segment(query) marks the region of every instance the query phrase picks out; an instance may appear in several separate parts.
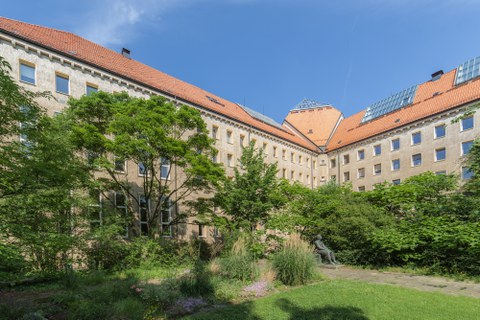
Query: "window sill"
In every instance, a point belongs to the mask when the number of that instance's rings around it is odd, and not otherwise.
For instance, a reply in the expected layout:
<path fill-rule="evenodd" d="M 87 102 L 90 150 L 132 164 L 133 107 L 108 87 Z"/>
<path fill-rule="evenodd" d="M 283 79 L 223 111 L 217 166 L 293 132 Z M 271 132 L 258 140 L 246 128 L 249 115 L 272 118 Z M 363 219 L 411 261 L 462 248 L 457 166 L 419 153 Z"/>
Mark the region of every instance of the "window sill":
<path fill-rule="evenodd" d="M 69 95 L 71 94 L 62 92 L 58 91 L 55 91 L 56 93 L 67 96 L 71 96 Z"/>
<path fill-rule="evenodd" d="M 24 80 L 19 80 L 19 82 L 23 84 L 27 84 L 35 87 L 37 86 L 36 83 L 37 82 L 32 83 Z"/>

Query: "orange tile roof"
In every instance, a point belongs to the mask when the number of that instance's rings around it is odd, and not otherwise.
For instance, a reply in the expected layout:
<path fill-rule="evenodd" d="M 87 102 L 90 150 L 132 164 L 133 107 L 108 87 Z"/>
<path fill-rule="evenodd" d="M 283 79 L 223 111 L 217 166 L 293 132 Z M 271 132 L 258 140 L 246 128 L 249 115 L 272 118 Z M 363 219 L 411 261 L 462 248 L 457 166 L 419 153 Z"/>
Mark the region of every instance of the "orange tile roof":
<path fill-rule="evenodd" d="M 294 109 L 290 111 L 285 120 L 318 146 L 325 146 L 342 115 L 340 111 L 333 107 L 329 106 L 299 110 Z"/>
<path fill-rule="evenodd" d="M 0 29 L 13 36 L 58 52 L 75 60 L 83 62 L 108 71 L 119 76 L 155 89 L 182 100 L 225 116 L 303 147 L 313 151 L 318 151 L 316 146 L 302 137 L 267 124 L 253 117 L 236 104 L 215 95 L 195 86 L 173 77 L 132 59 L 127 58 L 120 54 L 87 40 L 72 33 L 35 25 L 0 17 Z M 221 105 L 210 100 L 207 96 L 217 100 Z"/>
<path fill-rule="evenodd" d="M 454 84 L 456 69 L 444 74 L 438 81 L 429 81 L 419 85 L 414 100 L 413 104 L 365 123 L 361 123 L 365 110 L 351 116 L 342 121 L 327 146 L 327 152 L 335 150 L 354 143 L 408 124 L 430 116 L 439 113 L 455 108 L 480 99 L 480 78 L 475 79 L 463 84 L 456 86 Z"/>

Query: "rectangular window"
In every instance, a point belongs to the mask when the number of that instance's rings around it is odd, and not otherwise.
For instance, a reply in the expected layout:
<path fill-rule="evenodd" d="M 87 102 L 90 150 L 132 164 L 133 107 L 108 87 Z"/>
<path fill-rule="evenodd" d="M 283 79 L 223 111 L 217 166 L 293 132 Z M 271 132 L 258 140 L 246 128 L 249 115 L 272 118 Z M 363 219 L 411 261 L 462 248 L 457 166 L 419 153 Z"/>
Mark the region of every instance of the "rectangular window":
<path fill-rule="evenodd" d="M 302 157 L 300 154 L 298 157 L 298 162 L 301 166 L 302 164 Z"/>
<path fill-rule="evenodd" d="M 88 206 L 88 213 L 90 225 L 91 230 L 98 228 L 103 223 L 102 196 L 101 192 L 97 189 L 94 189 L 89 191 L 91 201 L 92 201 Z"/>
<path fill-rule="evenodd" d="M 381 164 L 375 164 L 374 167 L 374 175 L 380 175 L 382 170 L 381 169 Z"/>
<path fill-rule="evenodd" d="M 474 121 L 473 116 L 469 117 L 468 117 L 461 120 L 461 131 L 463 131 L 471 129 L 474 127 Z"/>
<path fill-rule="evenodd" d="M 343 163 L 344 165 L 349 164 L 350 160 L 349 155 L 344 155 L 343 158 Z"/>
<path fill-rule="evenodd" d="M 241 147 L 245 147 L 245 137 L 244 135 L 240 135 L 240 145 Z"/>
<path fill-rule="evenodd" d="M 365 177 L 365 168 L 359 168 L 357 171 L 357 178 L 361 179 Z"/>
<path fill-rule="evenodd" d="M 446 148 L 440 148 L 435 150 L 435 161 L 441 161 L 446 159 Z"/>
<path fill-rule="evenodd" d="M 373 148 L 373 155 L 376 156 L 381 155 L 381 145 L 375 145 Z"/>
<path fill-rule="evenodd" d="M 282 169 L 282 178 L 286 179 L 287 177 L 286 169 Z"/>
<path fill-rule="evenodd" d="M 170 162 L 169 160 L 165 158 L 161 158 L 161 163 L 160 178 L 163 179 L 168 180 L 169 178 L 171 166 L 170 167 Z"/>
<path fill-rule="evenodd" d="M 307 175 L 306 178 L 307 181 L 305 182 L 308 184 L 310 184 L 310 175 Z"/>
<path fill-rule="evenodd" d="M 233 135 L 232 131 L 228 130 L 227 131 L 226 133 L 227 137 L 227 141 L 229 144 L 233 144 Z"/>
<path fill-rule="evenodd" d="M 98 86 L 90 83 L 87 83 L 86 86 L 86 95 L 88 96 L 92 94 L 93 93 L 98 92 Z"/>
<path fill-rule="evenodd" d="M 172 208 L 171 201 L 163 196 L 162 197 L 160 201 L 161 201 L 161 220 L 162 236 L 165 237 L 170 237 L 173 235 L 171 221 L 172 223 Z"/>
<path fill-rule="evenodd" d="M 363 149 L 362 150 L 358 150 L 357 153 L 357 160 L 362 161 L 360 160 L 364 160 L 365 156 L 365 153 Z"/>
<path fill-rule="evenodd" d="M 346 182 L 350 180 L 350 173 L 348 170 L 346 173 L 345 171 L 343 175 L 344 177 L 344 182 Z"/>
<path fill-rule="evenodd" d="M 473 172 L 467 167 L 462 167 L 462 179 L 465 180 L 471 179 L 473 176 Z"/>
<path fill-rule="evenodd" d="M 286 160 L 286 151 L 284 148 L 282 151 L 282 159 L 285 160 Z"/>
<path fill-rule="evenodd" d="M 306 164 L 309 169 L 310 167 L 310 160 L 307 156 L 306 160 Z"/>
<path fill-rule="evenodd" d="M 278 157 L 277 148 L 276 146 L 273 146 L 273 155 L 276 159 Z"/>
<path fill-rule="evenodd" d="M 446 132 L 446 128 L 444 124 L 435 127 L 435 137 L 436 139 L 445 137 Z"/>
<path fill-rule="evenodd" d="M 413 155 L 412 156 L 412 166 L 420 166 L 422 163 L 422 155 L 420 154 L 415 154 Z"/>
<path fill-rule="evenodd" d="M 57 92 L 68 95 L 69 93 L 69 76 L 64 74 L 58 73 L 55 74 L 56 86 L 56 92 Z"/>
<path fill-rule="evenodd" d="M 366 190 L 365 187 L 366 186 L 359 186 L 358 189 L 359 192 L 364 192 Z"/>
<path fill-rule="evenodd" d="M 396 171 L 400 170 L 400 159 L 396 159 L 392 160 L 392 171 Z"/>
<path fill-rule="evenodd" d="M 138 165 L 138 175 L 140 176 L 144 176 L 147 174 L 147 170 L 148 171 L 146 166 L 143 162 L 139 162 Z"/>
<path fill-rule="evenodd" d="M 212 139 L 217 140 L 218 136 L 218 127 L 216 126 L 212 126 Z"/>
<path fill-rule="evenodd" d="M 293 182 L 294 178 L 294 174 L 295 175 L 293 170 L 292 169 L 290 176 L 290 178 Z"/>
<path fill-rule="evenodd" d="M 336 166 L 336 159 L 331 159 L 330 162 L 330 166 L 331 168 L 335 168 Z"/>
<path fill-rule="evenodd" d="M 299 181 L 303 183 L 303 174 L 301 173 L 299 173 Z"/>
<path fill-rule="evenodd" d="M 268 155 L 268 152 L 267 143 L 264 142 L 262 146 L 262 149 L 265 155 Z"/>
<path fill-rule="evenodd" d="M 212 162 L 214 163 L 218 163 L 218 153 L 214 153 L 213 155 L 212 153 Z"/>
<path fill-rule="evenodd" d="M 392 140 L 391 143 L 391 150 L 394 151 L 399 150 L 400 148 L 400 139 L 397 138 L 397 139 Z"/>
<path fill-rule="evenodd" d="M 121 192 L 116 192 L 114 193 L 115 209 L 117 213 L 119 213 L 122 218 L 125 219 L 125 232 L 126 232 L 125 236 L 128 236 L 128 225 L 127 220 L 128 214 L 127 201 L 125 195 Z"/>
<path fill-rule="evenodd" d="M 142 194 L 139 198 L 139 205 L 140 225 L 140 230 L 142 235 L 148 235 L 148 219 L 149 215 L 150 201 L 143 195 Z"/>
<path fill-rule="evenodd" d="M 421 132 L 415 132 L 417 133 L 413 133 L 411 137 L 411 144 L 414 145 L 420 144 L 422 139 L 421 136 Z"/>
<path fill-rule="evenodd" d="M 317 169 L 317 164 L 316 160 L 313 160 L 313 169 L 317 170 L 315 169 Z"/>
<path fill-rule="evenodd" d="M 35 64 L 24 61 L 20 61 L 20 80 L 27 83 L 34 84 L 36 83 L 35 72 Z"/>
<path fill-rule="evenodd" d="M 114 167 L 115 171 L 120 172 L 125 172 L 126 170 L 126 163 L 125 159 L 115 156 L 114 159 Z"/>
<path fill-rule="evenodd" d="M 401 180 L 399 179 L 394 179 L 396 180 L 392 180 L 392 184 L 395 185 L 399 185 L 401 182 Z"/>
<path fill-rule="evenodd" d="M 227 166 L 229 167 L 233 167 L 233 156 L 232 154 L 228 154 L 227 157 Z"/>
<path fill-rule="evenodd" d="M 206 227 L 202 224 L 198 224 L 198 236 L 203 238 L 204 237 L 205 237 L 204 227 Z"/>
<path fill-rule="evenodd" d="M 291 153 L 291 162 L 294 163 L 295 163 L 295 158 L 294 153 Z"/>
<path fill-rule="evenodd" d="M 313 177 L 313 185 L 316 186 L 317 186 L 317 177 Z"/>
<path fill-rule="evenodd" d="M 462 155 L 467 155 L 470 151 L 473 145 L 473 141 L 467 141 L 462 143 Z"/>

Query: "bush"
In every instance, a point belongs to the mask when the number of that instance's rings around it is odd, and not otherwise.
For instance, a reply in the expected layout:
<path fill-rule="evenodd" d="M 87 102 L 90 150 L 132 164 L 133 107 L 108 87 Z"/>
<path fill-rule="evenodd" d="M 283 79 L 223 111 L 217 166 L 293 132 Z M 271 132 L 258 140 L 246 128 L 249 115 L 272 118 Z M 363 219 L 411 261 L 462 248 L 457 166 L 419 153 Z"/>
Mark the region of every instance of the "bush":
<path fill-rule="evenodd" d="M 258 269 L 254 262 L 253 256 L 247 247 L 245 237 L 240 237 L 234 244 L 228 254 L 219 260 L 220 269 L 220 273 L 227 278 L 236 279 L 244 282 L 248 280 L 253 280 L 257 277 L 258 273 Z"/>
<path fill-rule="evenodd" d="M 180 292 L 188 297 L 195 296 L 208 296 L 213 294 L 214 290 L 211 281 L 211 274 L 207 267 L 207 263 L 200 260 L 198 260 L 195 264 L 191 272 L 183 276 L 179 280 L 179 284 Z"/>
<path fill-rule="evenodd" d="M 0 241 L 0 273 L 10 273 L 17 274 L 22 272 L 26 270 L 27 265 L 25 261 L 19 248 L 13 244 L 5 244 Z"/>
<path fill-rule="evenodd" d="M 297 285 L 304 284 L 313 278 L 315 274 L 316 261 L 311 248 L 308 243 L 302 240 L 299 235 L 294 234 L 286 241 L 282 250 L 273 256 L 273 263 L 278 279 L 283 283 L 287 285 Z"/>

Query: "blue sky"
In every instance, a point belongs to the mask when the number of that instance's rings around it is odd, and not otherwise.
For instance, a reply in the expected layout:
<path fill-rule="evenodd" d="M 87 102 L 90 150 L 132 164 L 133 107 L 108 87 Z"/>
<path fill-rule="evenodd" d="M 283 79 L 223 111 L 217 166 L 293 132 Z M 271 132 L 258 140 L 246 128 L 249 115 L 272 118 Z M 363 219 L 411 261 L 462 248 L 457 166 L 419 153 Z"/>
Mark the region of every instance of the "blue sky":
<path fill-rule="evenodd" d="M 201 87 L 229 100 L 245 104 L 281 122 L 292 107 L 305 97 L 332 104 L 348 116 L 365 108 L 370 104 L 413 85 L 429 80 L 430 74 L 440 69 L 448 71 L 469 59 L 480 55 L 480 0 L 346 0 L 342 1 L 304 0 L 90 0 L 80 1 L 33 0 L 29 1 L 2 1 L 1 16 L 73 32 L 118 51 L 123 47 L 130 48 L 133 58 L 176 77 Z"/>

